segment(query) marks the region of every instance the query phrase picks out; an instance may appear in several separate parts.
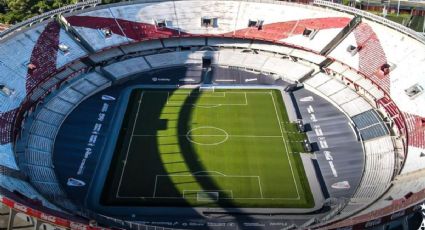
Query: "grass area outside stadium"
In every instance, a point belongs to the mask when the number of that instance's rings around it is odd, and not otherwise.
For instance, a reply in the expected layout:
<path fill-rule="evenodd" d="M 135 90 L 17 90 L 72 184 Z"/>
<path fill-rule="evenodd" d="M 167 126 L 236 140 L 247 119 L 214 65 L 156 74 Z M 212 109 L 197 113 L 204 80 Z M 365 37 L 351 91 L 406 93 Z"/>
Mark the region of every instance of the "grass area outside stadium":
<path fill-rule="evenodd" d="M 192 89 L 167 90 L 163 89 L 136 89 L 132 92 L 107 180 L 104 187 L 102 202 L 107 205 L 167 206 L 281 208 L 310 208 L 315 206 L 300 156 L 303 149 L 302 145 L 305 135 L 298 133 L 296 125 L 289 122 L 280 91 L 268 89 L 248 90 L 223 89 L 211 92 Z"/>

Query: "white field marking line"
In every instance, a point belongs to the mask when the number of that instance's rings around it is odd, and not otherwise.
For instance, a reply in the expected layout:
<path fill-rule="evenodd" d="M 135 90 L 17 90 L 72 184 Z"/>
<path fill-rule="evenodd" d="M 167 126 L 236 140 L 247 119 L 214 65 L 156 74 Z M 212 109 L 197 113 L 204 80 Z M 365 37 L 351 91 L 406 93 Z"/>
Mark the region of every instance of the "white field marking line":
<path fill-rule="evenodd" d="M 194 128 L 188 131 L 186 135 L 185 135 L 187 140 L 192 143 L 195 144 L 209 146 L 218 145 L 223 143 L 227 141 L 229 137 L 228 133 L 223 129 L 212 126 L 199 126 L 201 127 Z M 224 134 L 219 134 L 219 137 L 224 137 L 224 139 L 223 140 L 211 143 L 203 143 L 198 141 L 192 140 L 192 135 L 190 135 L 192 132 L 200 129 L 210 129 L 217 130 L 223 133 Z"/>
<path fill-rule="evenodd" d="M 194 104 L 178 103 L 169 103 L 167 99 L 167 105 L 177 105 L 181 106 L 184 105 L 191 105 L 197 107 L 202 107 L 202 106 L 206 107 L 210 107 L 213 106 L 211 107 L 226 106 L 244 106 L 248 105 L 247 102 L 243 104 L 225 104 L 221 103 L 217 104 L 199 104 L 201 105 Z"/>
<path fill-rule="evenodd" d="M 152 199 L 153 198 L 157 197 L 155 196 L 156 194 L 157 185 L 157 181 L 158 175 L 156 175 L 155 177 L 155 181 L 153 193 Z"/>
<path fill-rule="evenodd" d="M 219 175 L 205 175 L 185 174 L 171 174 L 169 175 L 157 175 L 155 176 L 155 180 L 154 193 L 152 198 L 182 198 L 180 197 L 157 197 L 156 195 L 157 181 L 158 177 L 219 177 L 240 178 L 257 178 L 261 198 L 250 198 L 252 199 L 296 199 L 294 198 L 264 198 L 261 185 L 260 176 L 252 176 L 232 175 L 223 175 L 225 174 Z M 210 190 L 213 191 L 232 191 L 230 190 Z M 119 197 L 122 198 L 132 198 L 130 197 Z M 248 198 L 239 198 L 240 199 L 250 199 Z M 206 191 L 208 190 L 198 190 L 200 191 Z M 222 198 L 225 199 L 230 199 L 228 198 Z M 197 190 L 193 190 L 194 191 L 199 191 Z M 136 198 L 140 198 L 138 197 L 133 197 Z M 205 171 L 201 171 L 199 172 L 203 172 Z M 183 190 L 183 192 L 185 191 L 187 190 Z M 192 191 L 192 190 L 188 190 L 188 191 Z M 233 194 L 232 192 L 232 196 L 233 198 Z M 234 199 L 238 199 L 238 198 L 234 198 Z M 214 172 L 216 171 L 211 171 Z"/>
<path fill-rule="evenodd" d="M 193 93 L 192 91 L 185 93 L 187 92 L 182 92 L 176 91 L 172 93 L 174 94 L 172 95 L 186 95 L 190 97 L 195 97 L 191 95 L 193 95 L 198 94 L 203 96 L 204 97 L 226 97 L 226 93 L 228 92 L 210 92 L 202 93 L 198 91 L 198 93 Z M 149 91 L 151 92 L 155 92 L 159 93 L 164 92 L 166 91 Z M 218 94 L 219 95 L 214 95 L 214 94 Z M 213 95 L 210 95 L 211 94 Z"/>
<path fill-rule="evenodd" d="M 153 92 L 159 93 L 163 92 L 167 92 L 167 100 L 166 104 L 169 105 L 190 105 L 195 107 L 206 108 L 213 108 L 221 106 L 247 106 L 248 104 L 247 96 L 247 92 L 215 92 L 218 93 L 224 93 L 224 94 L 223 98 L 227 98 L 226 93 L 239 94 L 244 94 L 245 99 L 245 103 L 243 104 L 240 103 L 236 104 L 225 104 L 221 103 L 217 104 L 187 104 L 183 103 L 183 104 L 180 103 L 170 102 L 170 92 L 168 91 L 152 91 Z M 180 93 L 174 93 L 176 94 L 185 95 L 189 95 L 189 97 L 190 97 L 192 93 L 190 91 L 188 94 Z M 221 97 L 221 96 L 204 96 L 203 95 L 200 97 Z M 151 91 L 147 91 L 150 93 Z"/>
<path fill-rule="evenodd" d="M 219 199 L 228 200 L 300 200 L 296 198 L 260 198 L 246 197 L 248 198 L 242 197 L 237 197 L 235 198 L 221 198 Z M 146 198 L 157 199 L 186 199 L 188 198 L 178 197 L 167 197 L 163 196 L 149 197 L 142 197 L 136 196 L 132 197 L 128 196 L 125 197 L 121 196 L 120 199 L 142 199 Z"/>
<path fill-rule="evenodd" d="M 233 199 L 234 195 L 233 197 L 233 190 L 183 190 L 183 197 L 181 197 L 187 199 L 187 197 L 185 197 L 185 192 L 221 192 L 219 191 L 231 192 L 228 194 L 231 194 L 231 198 L 230 199 Z M 220 197 L 217 199 L 228 199 L 230 198 L 220 198 Z"/>
<path fill-rule="evenodd" d="M 201 192 L 197 192 L 196 197 L 196 201 L 199 202 L 212 202 L 210 201 L 217 202 L 219 199 L 219 192 L 203 192 L 205 193 L 216 194 L 217 196 L 213 198 L 202 198 L 204 197 L 200 196 Z"/>
<path fill-rule="evenodd" d="M 264 199 L 287 200 L 299 200 L 300 198 L 297 185 L 295 179 L 291 162 L 288 155 L 289 165 L 290 163 L 290 165 L 293 178 L 296 188 L 298 196 L 297 198 L 241 198 L 232 198 L 235 199 L 253 199 L 251 200 L 258 199 Z M 228 136 L 235 137 L 250 137 L 257 138 L 261 137 L 270 138 L 276 137 L 277 138 L 281 138 L 285 140 L 282 131 L 283 133 L 282 128 L 280 124 L 285 122 L 281 122 L 279 116 L 277 115 L 278 121 L 279 121 L 279 125 L 282 135 L 280 136 L 266 136 L 244 135 L 230 135 Z M 194 176 L 192 175 L 184 175 L 174 174 L 176 175 L 170 174 L 172 175 L 156 175 L 155 181 L 154 192 L 154 196 L 150 198 L 172 199 L 176 199 L 180 198 L 181 200 L 181 197 L 155 197 L 156 190 L 157 184 L 157 177 L 160 176 Z M 276 114 L 278 115 L 277 111 L 275 103 L 274 98 L 271 91 L 269 92 L 244 92 L 246 98 L 246 94 L 249 93 L 267 94 L 271 95 L 273 104 L 274 104 Z M 133 137 L 136 136 L 155 136 L 162 137 L 173 136 L 177 136 L 175 135 L 139 135 L 132 135 Z M 147 197 L 118 197 L 124 199 L 146 198 Z M 259 177 L 257 176 L 229 176 L 232 177 Z M 198 176 L 220 176 L 218 175 L 195 175 Z M 148 91 L 151 92 L 157 92 L 155 93 L 161 92 L 163 93 L 167 91 Z M 284 140 L 284 144 L 287 151 L 287 155 L 289 154 L 288 151 L 285 141 Z M 226 92 L 229 93 L 243 93 L 241 92 Z M 141 103 L 141 100 L 143 95 L 143 93 L 139 102 Z M 260 187 L 261 186 L 261 182 L 259 182 Z M 229 198 L 222 198 L 225 199 L 231 199 Z M 185 135 L 179 135 L 182 136 L 187 136 Z M 169 92 L 166 93 L 169 95 Z M 262 187 L 259 188 L 262 190 Z M 167 97 L 167 101 L 168 103 L 168 99 Z M 208 135 L 211 136 L 213 135 Z M 127 155 L 128 157 L 128 152 Z"/>
<path fill-rule="evenodd" d="M 132 134 L 131 134 L 129 143 L 127 148 L 126 155 L 124 162 L 123 170 L 122 170 L 120 178 L 118 187 L 117 189 L 116 198 L 119 198 L 119 193 L 122 182 L 123 175 L 124 175 L 127 163 L 129 152 L 133 138 L 136 125 L 139 118 L 139 115 L 141 104 L 143 97 L 144 93 L 142 92 L 140 97 L 139 99 L 137 112 L 135 117 L 135 121 L 132 128 Z"/>
<path fill-rule="evenodd" d="M 297 193 L 297 198 L 300 199 L 300 197 L 298 187 L 295 178 L 294 174 L 293 169 L 289 155 L 289 151 L 287 146 L 286 141 L 284 137 L 282 128 L 281 123 L 278 112 L 277 111 L 276 104 L 274 98 L 272 90 L 270 93 L 273 103 L 275 110 L 276 116 L 278 120 L 279 127 L 282 135 L 282 139 L 286 150 L 286 152 L 290 167 L 293 179 Z"/>
<path fill-rule="evenodd" d="M 259 186 L 261 198 L 262 200 L 264 198 L 263 195 L 261 183 L 260 178 L 260 176 L 257 176 Z"/>
<path fill-rule="evenodd" d="M 192 175 L 196 175 L 202 173 L 215 173 L 223 176 L 227 176 L 225 174 L 217 171 L 200 171 L 192 173 Z"/>
<path fill-rule="evenodd" d="M 249 94 L 270 94 L 271 91 L 242 91 L 236 92 L 230 91 L 220 92 L 216 91 L 213 93 L 217 93 L 234 94 L 240 94 L 244 93 Z M 147 90 L 143 90 L 145 94 L 149 93 L 153 93 L 162 94 L 169 93 L 170 91 L 161 90 L 155 91 Z M 178 91 L 174 91 L 173 95 L 174 94 L 189 95 L 189 93 L 187 94 L 182 93 L 178 93 Z M 227 90 L 238 90 L 236 89 L 224 89 Z"/>
<path fill-rule="evenodd" d="M 163 175 L 159 174 L 155 176 L 158 177 L 221 177 L 238 178 L 257 178 L 260 176 L 254 176 L 236 175 L 224 175 L 226 176 L 220 175 L 202 175 L 184 174 L 175 174 Z"/>
<path fill-rule="evenodd" d="M 228 137 L 247 138 L 282 138 L 282 136 L 276 135 L 269 135 L 271 136 L 266 135 L 262 136 L 252 135 L 228 135 L 229 136 Z M 135 134 L 137 135 L 133 135 L 133 137 L 178 137 L 184 137 L 188 135 L 171 135 L 173 134 L 167 135 L 157 135 L 145 134 L 147 135 L 141 134 Z M 191 135 L 189 136 L 198 137 L 222 137 L 227 136 L 227 135 L 221 134 L 216 134 L 218 135 L 212 134 L 213 135 L 204 134 L 200 134 L 198 135 Z M 301 140 L 300 142 L 302 142 Z"/>
<path fill-rule="evenodd" d="M 236 197 L 236 199 L 233 195 L 233 191 L 231 190 L 210 190 L 213 191 L 232 191 L 232 198 L 219 198 L 221 199 L 232 200 L 230 199 L 239 200 L 256 200 L 260 199 L 267 200 L 298 200 L 301 198 L 284 198 L 280 197 L 272 198 L 263 197 L 259 198 L 247 197 Z M 133 196 L 135 197 L 127 196 L 125 197 L 119 197 L 122 199 L 135 199 L 139 198 L 139 199 L 143 198 L 147 198 L 168 199 L 186 199 L 182 197 L 167 197 L 163 196 L 159 197 L 158 196 L 148 197 L 141 197 Z M 257 178 L 259 182 L 260 193 L 262 194 L 262 189 L 261 185 L 260 178 L 259 176 L 222 176 L 225 177 L 244 177 Z M 164 177 L 173 176 L 185 176 L 190 177 L 195 175 L 188 175 L 172 174 L 170 175 L 156 175 L 155 184 L 156 185 L 158 176 L 166 176 Z M 208 190 L 199 190 L 202 191 L 210 191 Z M 214 176 L 218 177 L 221 175 L 216 175 Z M 211 176 L 209 175 L 202 175 L 205 176 Z M 187 190 L 182 190 L 185 191 Z"/>

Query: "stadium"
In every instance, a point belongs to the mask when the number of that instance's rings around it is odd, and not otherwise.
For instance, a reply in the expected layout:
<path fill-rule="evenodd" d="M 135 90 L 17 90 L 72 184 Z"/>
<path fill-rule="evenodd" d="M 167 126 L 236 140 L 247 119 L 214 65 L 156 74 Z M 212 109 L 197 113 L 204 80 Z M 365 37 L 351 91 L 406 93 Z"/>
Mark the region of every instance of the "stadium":
<path fill-rule="evenodd" d="M 0 222 L 3 229 L 299 229 L 415 229 L 421 224 L 425 197 L 425 61 L 425 37 L 417 32 L 371 13 L 327 1 L 219 0 L 141 0 L 104 4 L 97 0 L 89 0 L 45 13 L 18 24 L 0 33 Z"/>

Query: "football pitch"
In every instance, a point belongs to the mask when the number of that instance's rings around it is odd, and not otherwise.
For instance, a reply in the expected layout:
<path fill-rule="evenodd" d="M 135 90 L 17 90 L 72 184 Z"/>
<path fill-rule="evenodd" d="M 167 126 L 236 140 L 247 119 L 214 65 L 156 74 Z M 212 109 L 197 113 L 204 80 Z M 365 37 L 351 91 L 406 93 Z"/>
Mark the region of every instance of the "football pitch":
<path fill-rule="evenodd" d="M 228 89 L 200 91 L 199 89 L 180 89 L 176 90 L 156 89 L 136 89 L 132 91 L 108 176 L 102 195 L 102 202 L 110 205 L 155 206 L 231 207 L 250 208 L 312 208 L 314 203 L 300 155 L 303 150 L 302 143 L 306 135 L 298 133 L 295 123 L 289 123 L 281 92 L 277 90 L 267 89 Z"/>

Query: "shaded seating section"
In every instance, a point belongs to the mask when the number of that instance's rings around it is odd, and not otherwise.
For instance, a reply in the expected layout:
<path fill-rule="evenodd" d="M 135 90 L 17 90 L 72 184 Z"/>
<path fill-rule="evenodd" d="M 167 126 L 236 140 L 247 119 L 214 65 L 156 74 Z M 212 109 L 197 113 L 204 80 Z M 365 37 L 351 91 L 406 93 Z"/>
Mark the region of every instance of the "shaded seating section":
<path fill-rule="evenodd" d="M 4 39 L 0 48 L 0 71 L 1 75 L 0 84 L 7 88 L 10 93 L 8 95 L 0 93 L 0 146 L 1 144 L 5 155 L 9 155 L 13 150 L 11 146 L 7 144 L 12 141 L 13 130 L 12 129 L 18 108 L 23 101 L 27 94 L 29 89 L 32 89 L 27 78 L 27 72 L 34 47 L 42 32 L 46 28 L 46 23 L 34 27 L 33 29 L 18 34 L 12 38 Z"/>
<path fill-rule="evenodd" d="M 132 53 L 140 52 L 150 50 L 163 48 L 163 46 L 160 40 L 153 40 L 151 41 L 145 41 L 141 43 L 136 43 L 128 45 L 122 46 L 120 48 L 123 52 L 127 54 Z"/>
<path fill-rule="evenodd" d="M 23 171 L 27 173 L 32 185 L 41 193 L 46 197 L 54 201 L 62 207 L 69 210 L 75 210 L 76 207 L 71 202 L 66 199 L 66 194 L 61 188 L 57 180 L 52 162 L 52 155 L 55 138 L 61 124 L 68 114 L 85 98 L 101 90 L 110 85 L 110 81 L 96 72 L 92 72 L 83 76 L 79 79 L 75 81 L 59 92 L 41 108 L 35 116 L 28 134 L 23 137 L 27 142 L 27 147 L 18 149 L 19 164 Z"/>
<path fill-rule="evenodd" d="M 18 77 L 25 78 L 27 74 L 28 66 L 30 63 L 30 59 L 35 45 L 41 34 L 47 25 L 45 23 L 32 28 L 32 29 L 16 35 L 12 38 L 7 39 L 6 41 L 2 41 L 2 45 L 0 47 L 0 64 L 1 62 L 0 68 L 2 68 L 2 74 L 4 69 L 8 69 L 14 76 Z"/>
<path fill-rule="evenodd" d="M 9 111 L 2 113 L 0 113 L 0 144 L 3 145 L 10 143 L 12 140 L 13 130 L 14 120 L 16 117 L 17 109 Z"/>
<path fill-rule="evenodd" d="M 364 141 L 379 137 L 384 136 L 389 134 L 389 132 L 379 116 L 374 110 L 370 110 L 352 117 L 352 119 L 360 133 L 361 136 Z"/>
<path fill-rule="evenodd" d="M 10 94 L 8 95 L 0 93 L 0 113 L 9 111 L 18 108 L 20 104 L 24 99 L 26 95 L 25 81 L 25 77 L 17 75 L 14 69 L 5 65 L 0 61 L 0 70 L 1 74 L 0 85 L 4 85 L 6 87 L 10 90 Z"/>
<path fill-rule="evenodd" d="M 4 188 L 10 191 L 11 192 L 17 192 L 21 194 L 22 194 L 28 198 L 38 200 L 42 202 L 43 206 L 55 210 L 59 210 L 56 206 L 52 204 L 48 201 L 28 183 L 24 181 L 11 177 L 6 175 L 0 174 L 0 187 Z"/>
<path fill-rule="evenodd" d="M 98 52 L 94 54 L 91 54 L 89 57 L 90 60 L 95 63 L 100 63 L 104 61 L 106 61 L 115 57 L 116 57 L 120 56 L 124 54 L 122 50 L 119 48 L 111 48 L 113 49 L 108 49 L 104 51 Z"/>
<path fill-rule="evenodd" d="M 11 143 L 7 143 L 9 144 L 0 145 L 0 156 L 1 162 L 0 160 L 0 165 L 13 169 L 18 170 L 18 167 L 16 163 L 15 156 L 13 151 L 13 147 Z"/>
<path fill-rule="evenodd" d="M 83 48 L 81 44 L 76 43 L 76 41 L 72 38 L 68 34 L 65 30 L 61 28 L 59 34 L 59 47 L 57 55 L 56 68 L 58 69 L 84 56 L 88 55 L 88 52 Z"/>
<path fill-rule="evenodd" d="M 183 39 L 177 38 L 163 39 L 164 47 L 182 47 L 201 46 L 205 46 L 206 44 L 206 38 L 192 38 L 188 37 Z"/>

